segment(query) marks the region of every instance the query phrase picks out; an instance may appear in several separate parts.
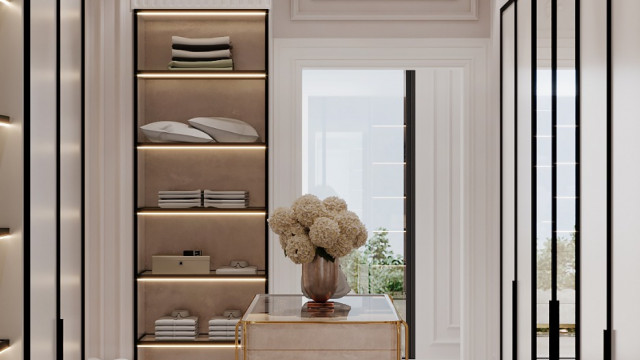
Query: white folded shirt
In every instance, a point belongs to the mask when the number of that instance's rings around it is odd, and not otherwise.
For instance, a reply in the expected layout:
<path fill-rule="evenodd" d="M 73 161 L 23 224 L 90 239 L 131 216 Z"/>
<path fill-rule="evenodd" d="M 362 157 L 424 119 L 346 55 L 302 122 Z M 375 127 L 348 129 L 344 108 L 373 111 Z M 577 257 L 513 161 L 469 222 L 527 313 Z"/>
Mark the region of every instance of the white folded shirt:
<path fill-rule="evenodd" d="M 231 54 L 230 50 L 219 50 L 198 52 L 182 50 L 172 49 L 172 57 L 177 58 L 191 58 L 195 59 L 202 58 L 230 58 Z"/>
<path fill-rule="evenodd" d="M 187 340 L 191 340 L 195 341 L 196 340 L 196 336 L 174 336 L 176 337 L 168 336 L 157 336 L 156 335 L 155 340 L 165 340 L 174 341 Z"/>
<path fill-rule="evenodd" d="M 162 325 L 197 325 L 198 321 L 198 319 L 196 316 L 192 316 L 183 318 L 175 318 L 170 316 L 166 316 L 160 318 L 155 321 L 155 326 Z"/>
<path fill-rule="evenodd" d="M 217 326 L 209 326 L 209 331 L 235 331 L 235 326 L 227 325 L 221 325 Z"/>
<path fill-rule="evenodd" d="M 155 326 L 155 330 L 156 332 L 161 331 L 196 331 L 197 329 L 195 325 L 158 325 L 160 326 Z"/>
<path fill-rule="evenodd" d="M 177 36 L 172 36 L 172 44 L 189 45 L 219 45 L 230 44 L 230 37 L 228 36 L 223 37 L 207 38 L 189 38 Z"/>
<path fill-rule="evenodd" d="M 198 335 L 196 331 L 194 330 L 192 331 L 156 331 L 155 334 L 156 337 L 161 336 L 173 336 L 171 337 L 180 336 L 196 336 Z"/>
<path fill-rule="evenodd" d="M 234 341 L 235 339 L 235 337 L 231 336 L 210 336 L 209 339 L 215 341 Z"/>
<path fill-rule="evenodd" d="M 209 325 L 210 327 L 215 326 L 225 326 L 232 325 L 235 329 L 235 325 L 240 321 L 240 318 L 231 318 L 220 316 L 216 316 L 218 317 L 214 317 L 209 320 Z"/>
<path fill-rule="evenodd" d="M 208 335 L 209 334 L 211 336 L 230 336 L 235 337 L 235 330 L 233 331 L 229 330 L 225 331 L 219 331 L 215 330 L 217 331 L 209 331 Z M 241 331 L 239 331 L 238 334 L 241 335 Z"/>
<path fill-rule="evenodd" d="M 256 274 L 257 272 L 257 267 L 255 266 L 248 266 L 243 268 L 239 268 L 228 266 L 224 266 L 217 269 L 216 270 L 216 274 Z"/>

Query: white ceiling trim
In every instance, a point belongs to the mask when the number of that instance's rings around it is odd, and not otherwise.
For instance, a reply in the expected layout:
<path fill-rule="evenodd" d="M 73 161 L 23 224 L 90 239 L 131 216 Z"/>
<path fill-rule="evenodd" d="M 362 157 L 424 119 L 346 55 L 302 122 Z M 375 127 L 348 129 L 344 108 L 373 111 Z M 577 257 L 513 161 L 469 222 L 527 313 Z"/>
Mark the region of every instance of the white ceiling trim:
<path fill-rule="evenodd" d="M 271 0 L 131 0 L 131 9 L 271 9 Z"/>
<path fill-rule="evenodd" d="M 383 1 L 377 0 L 353 0 L 337 1 L 315 0 L 291 0 L 291 20 L 371 20 L 375 21 L 394 20 L 421 20 L 444 21 L 468 21 L 479 20 L 478 9 L 478 0 L 450 0 L 446 1 L 438 0 L 387 0 Z"/>

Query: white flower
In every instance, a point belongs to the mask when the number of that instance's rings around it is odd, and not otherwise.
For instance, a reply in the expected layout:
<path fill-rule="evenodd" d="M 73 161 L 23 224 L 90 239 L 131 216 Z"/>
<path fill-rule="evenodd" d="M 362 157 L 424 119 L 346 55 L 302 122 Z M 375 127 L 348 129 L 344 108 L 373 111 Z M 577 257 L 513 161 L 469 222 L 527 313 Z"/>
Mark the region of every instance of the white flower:
<path fill-rule="evenodd" d="M 329 218 L 325 217 L 320 217 L 315 220 L 314 224 L 310 227 L 309 236 L 310 241 L 316 246 L 320 247 L 327 248 L 334 246 L 340 235 L 340 229 L 337 222 Z"/>

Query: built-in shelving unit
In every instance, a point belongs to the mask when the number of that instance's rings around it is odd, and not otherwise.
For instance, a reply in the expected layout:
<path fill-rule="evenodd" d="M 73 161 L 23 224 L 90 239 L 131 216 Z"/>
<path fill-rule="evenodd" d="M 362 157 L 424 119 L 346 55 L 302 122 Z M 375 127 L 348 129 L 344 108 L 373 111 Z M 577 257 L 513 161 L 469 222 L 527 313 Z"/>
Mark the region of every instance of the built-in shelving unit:
<path fill-rule="evenodd" d="M 266 293 L 268 278 L 267 248 L 268 180 L 268 10 L 145 10 L 135 11 L 135 121 L 134 137 L 135 167 L 135 250 L 136 266 L 134 280 L 137 284 L 135 311 L 136 359 L 148 360 L 174 358 L 199 360 L 205 358 L 234 359 L 234 342 L 211 341 L 208 335 L 208 320 L 228 309 L 246 310 L 256 293 Z M 185 123 L 191 118 L 204 116 L 240 119 L 252 126 L 259 135 L 259 141 L 250 143 L 151 143 L 140 130 L 141 126 L 160 121 L 175 121 Z M 232 71 L 167 70 L 171 60 L 172 36 L 203 38 L 229 36 L 234 67 Z M 157 193 L 162 190 L 191 190 L 196 189 L 249 191 L 248 208 L 158 208 Z M 181 255 L 183 250 L 198 249 L 211 258 L 211 271 L 207 274 L 157 275 L 150 270 L 153 255 Z M 195 341 L 160 341 L 154 337 L 155 320 L 177 309 L 185 309 L 199 318 L 199 335 Z M 257 274 L 217 275 L 215 269 L 229 264 L 233 260 L 244 260 L 258 268 Z"/>

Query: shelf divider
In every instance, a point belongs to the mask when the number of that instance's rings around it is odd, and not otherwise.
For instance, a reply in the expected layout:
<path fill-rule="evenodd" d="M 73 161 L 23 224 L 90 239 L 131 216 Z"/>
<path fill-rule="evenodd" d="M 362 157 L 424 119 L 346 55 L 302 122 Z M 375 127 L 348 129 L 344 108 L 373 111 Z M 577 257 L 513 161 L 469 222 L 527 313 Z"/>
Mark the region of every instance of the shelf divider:
<path fill-rule="evenodd" d="M 165 71 L 138 71 L 136 75 L 137 79 L 144 79 L 148 80 L 159 79 L 210 79 L 233 80 L 245 79 L 250 80 L 267 80 L 267 75 L 265 71 L 207 71 L 167 70 Z"/>
<path fill-rule="evenodd" d="M 155 336 L 151 334 L 145 334 L 139 339 L 137 344 L 138 348 L 186 348 L 190 347 L 197 348 L 199 347 L 204 348 L 227 348 L 231 349 L 235 348 L 235 342 L 231 340 L 227 342 L 209 340 L 208 334 L 201 334 L 193 341 L 161 341 L 155 340 Z"/>

